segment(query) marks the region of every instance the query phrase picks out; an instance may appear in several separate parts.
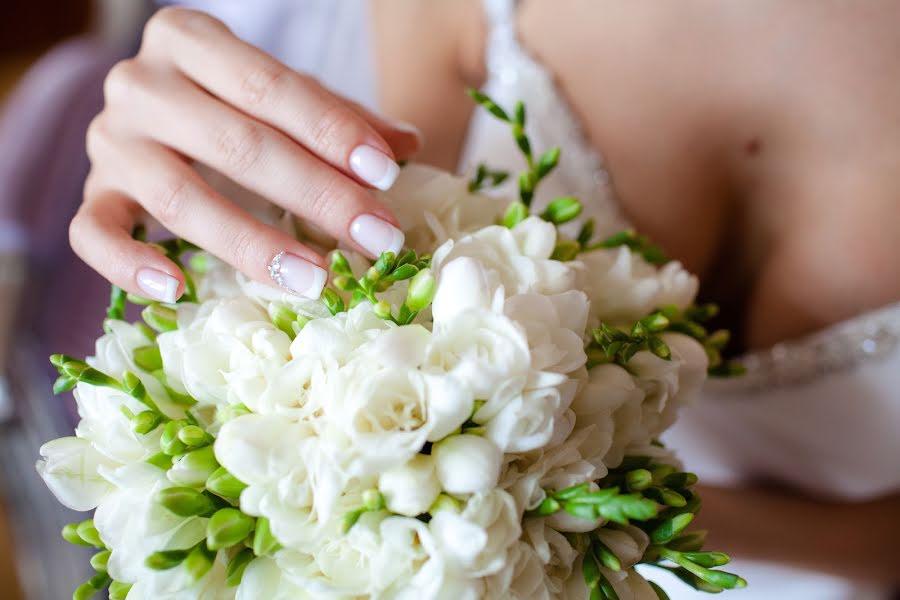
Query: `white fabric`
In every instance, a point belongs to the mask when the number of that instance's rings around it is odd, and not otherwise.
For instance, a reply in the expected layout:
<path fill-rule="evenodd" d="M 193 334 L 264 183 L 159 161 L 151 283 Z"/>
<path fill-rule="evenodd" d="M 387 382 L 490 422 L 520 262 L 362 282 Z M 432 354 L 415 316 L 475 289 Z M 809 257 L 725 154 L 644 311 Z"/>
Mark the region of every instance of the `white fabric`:
<path fill-rule="evenodd" d="M 772 387 L 748 389 L 738 381 L 711 385 L 701 406 L 687 410 L 667 438 L 702 480 L 724 484 L 749 483 L 760 478 L 773 479 L 821 497 L 865 499 L 900 490 L 900 436 L 895 434 L 900 420 L 900 331 L 881 325 L 900 322 L 899 305 L 852 321 L 789 346 L 800 353 L 773 351 L 775 358 L 766 363 L 770 373 L 757 371 L 753 377 L 773 380 Z M 521 99 L 527 100 L 529 133 L 536 148 L 563 147 L 561 167 L 546 182 L 537 203 L 561 194 L 579 196 L 587 205 L 585 216 L 595 217 L 599 234 L 614 232 L 626 227 L 600 157 L 590 148 L 569 105 L 556 88 L 551 74 L 519 45 L 513 25 L 515 4 L 512 0 L 485 0 L 490 29 L 486 60 L 490 74 L 484 90 L 506 107 Z M 375 105 L 375 83 L 363 0 L 184 0 L 187 4 L 207 10 L 226 21 L 241 37 L 270 51 L 292 67 L 315 75 L 331 87 L 370 106 Z M 748 589 L 732 593 L 742 600 L 789 598 L 796 600 L 879 600 L 889 597 L 888 591 L 831 577 L 764 564 L 739 561 L 731 566 L 750 581 Z M 482 159 L 494 168 L 521 169 L 521 159 L 507 128 L 478 110 L 472 122 L 460 166 L 468 171 Z M 802 362 L 815 361 L 823 338 L 847 360 L 831 355 L 812 376 L 797 382 L 784 382 L 775 375 Z M 672 600 L 708 598 L 650 569 L 647 575 L 667 585 Z M 878 330 L 880 349 L 877 358 L 858 362 L 857 339 L 865 354 L 870 331 Z"/>

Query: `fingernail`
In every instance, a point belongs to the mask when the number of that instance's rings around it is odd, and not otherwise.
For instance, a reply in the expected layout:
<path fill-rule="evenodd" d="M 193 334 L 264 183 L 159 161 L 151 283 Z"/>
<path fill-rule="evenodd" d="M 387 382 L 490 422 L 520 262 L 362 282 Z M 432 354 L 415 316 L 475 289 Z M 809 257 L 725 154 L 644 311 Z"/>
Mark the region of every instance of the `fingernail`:
<path fill-rule="evenodd" d="M 392 186 L 400 172 L 400 168 L 394 161 L 381 151 L 369 145 L 360 145 L 351 152 L 350 159 L 350 166 L 354 173 L 366 182 L 376 188 L 382 190 L 387 190 Z"/>
<path fill-rule="evenodd" d="M 398 254 L 402 248 L 405 240 L 403 232 L 386 221 L 369 214 L 363 214 L 354 219 L 350 227 L 350 233 L 353 240 L 373 256 L 378 256 L 383 252 L 389 251 Z"/>
<path fill-rule="evenodd" d="M 282 288 L 294 294 L 313 299 L 319 298 L 326 282 L 327 274 L 325 270 L 311 262 L 286 252 L 282 252 L 273 258 L 269 266 L 269 272 L 272 279 Z"/>
<path fill-rule="evenodd" d="M 143 268 L 138 271 L 136 275 L 136 281 L 139 287 L 149 298 L 166 303 L 175 303 L 177 299 L 177 290 L 179 286 L 179 280 L 168 274 L 158 270 L 150 268 Z"/>

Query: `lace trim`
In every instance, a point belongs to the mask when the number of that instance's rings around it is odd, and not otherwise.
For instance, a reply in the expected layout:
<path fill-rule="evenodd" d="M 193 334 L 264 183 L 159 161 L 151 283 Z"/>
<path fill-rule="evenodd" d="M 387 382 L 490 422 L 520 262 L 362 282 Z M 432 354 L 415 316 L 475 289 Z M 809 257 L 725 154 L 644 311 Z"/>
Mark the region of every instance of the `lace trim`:
<path fill-rule="evenodd" d="M 601 155 L 592 147 L 568 100 L 561 94 L 553 74 L 520 44 L 515 26 L 516 0 L 484 0 L 490 27 L 487 57 L 489 77 L 487 87 L 527 91 L 529 113 L 540 116 L 529 120 L 529 133 L 540 146 L 560 146 L 566 154 L 558 169 L 567 182 L 573 184 L 575 189 L 569 190 L 585 202 L 585 216 L 595 218 L 598 234 L 608 234 L 631 226 L 622 214 Z"/>
<path fill-rule="evenodd" d="M 884 360 L 900 348 L 900 302 L 842 322 L 807 336 L 777 344 L 768 349 L 750 353 L 738 360 L 747 368 L 746 376 L 724 380 L 711 380 L 707 388 L 714 392 L 727 394 L 753 392 L 797 385 L 838 372 L 850 370 L 866 362 Z"/>

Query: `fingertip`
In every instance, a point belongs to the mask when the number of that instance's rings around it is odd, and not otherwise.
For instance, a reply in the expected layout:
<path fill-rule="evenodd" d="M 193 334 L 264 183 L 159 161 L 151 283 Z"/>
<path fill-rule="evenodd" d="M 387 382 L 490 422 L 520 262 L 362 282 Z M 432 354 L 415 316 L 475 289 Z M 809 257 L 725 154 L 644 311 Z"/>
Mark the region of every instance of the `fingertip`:
<path fill-rule="evenodd" d="M 135 282 L 138 288 L 147 298 L 170 304 L 174 304 L 183 294 L 184 286 L 180 272 L 177 277 L 171 273 L 152 267 L 142 267 L 135 272 Z"/>

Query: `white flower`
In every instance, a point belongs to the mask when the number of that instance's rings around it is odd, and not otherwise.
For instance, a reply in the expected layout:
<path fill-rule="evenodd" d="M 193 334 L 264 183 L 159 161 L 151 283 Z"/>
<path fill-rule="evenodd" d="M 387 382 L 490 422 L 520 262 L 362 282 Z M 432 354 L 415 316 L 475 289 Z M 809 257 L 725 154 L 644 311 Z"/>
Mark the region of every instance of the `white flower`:
<path fill-rule="evenodd" d="M 442 555 L 453 567 L 472 577 L 480 577 L 496 573 L 505 567 L 509 549 L 521 535 L 521 516 L 511 495 L 501 490 L 493 490 L 471 496 L 462 512 L 458 514 L 451 511 L 439 511 L 431 520 L 429 528 Z"/>
<path fill-rule="evenodd" d="M 643 318 L 656 309 L 671 304 L 683 309 L 691 304 L 696 295 L 699 285 L 697 278 L 687 272 L 679 262 L 673 261 L 659 269 L 626 247 L 598 250 L 579 256 L 579 262 L 583 267 L 583 286 L 591 301 L 591 317 L 594 324 L 599 321 L 616 323 L 633 321 Z"/>
<path fill-rule="evenodd" d="M 276 328 L 261 307 L 244 298 L 220 301 L 213 301 L 203 304 L 190 323 L 174 331 L 162 334 L 157 338 L 169 384 L 180 393 L 187 393 L 202 403 L 211 404 L 231 404 L 250 401 L 264 391 L 269 373 L 286 363 L 289 356 L 290 341 L 286 334 Z"/>
<path fill-rule="evenodd" d="M 44 444 L 40 449 L 41 458 L 36 465 L 39 474 L 61 504 L 73 510 L 80 511 L 93 510 L 114 488 L 99 472 L 100 466 L 115 467 L 115 463 L 98 452 L 88 440 L 75 437 L 64 437 Z"/>
<path fill-rule="evenodd" d="M 552 596 L 550 592 L 544 566 L 534 548 L 523 541 L 519 541 L 510 548 L 506 567 L 487 578 L 487 597 L 491 600 L 551 600 Z"/>
<path fill-rule="evenodd" d="M 507 317 L 484 309 L 472 308 L 457 314 L 453 321 L 445 326 L 436 325 L 429 351 L 428 364 L 431 368 L 449 373 L 469 388 L 476 398 L 488 398 L 501 386 L 512 380 L 523 379 L 529 375 L 531 361 L 527 338 L 522 328 Z"/>
<path fill-rule="evenodd" d="M 505 315 L 517 322 L 525 329 L 529 343 L 533 369 L 551 371 L 561 373 L 571 373 L 585 364 L 586 360 L 582 335 L 586 327 L 589 307 L 587 296 L 582 291 L 570 291 L 558 295 L 548 296 L 533 294 L 524 294 L 513 296 L 507 299 L 504 309 Z"/>
<path fill-rule="evenodd" d="M 509 200 L 468 192 L 468 178 L 459 177 L 424 165 L 414 164 L 406 166 L 390 190 L 379 194 L 381 200 L 388 205 L 397 217 L 406 236 L 406 245 L 421 251 L 430 251 L 448 239 L 458 237 L 462 234 L 494 223 L 503 212 Z"/>
<path fill-rule="evenodd" d="M 560 390 L 555 387 L 545 387 L 534 390 L 520 391 L 521 381 L 499 389 L 483 407 L 474 416 L 474 421 L 485 426 L 486 436 L 505 452 L 527 452 L 546 445 L 552 439 L 556 424 L 556 417 L 564 407 Z"/>
<path fill-rule="evenodd" d="M 389 470 L 382 473 L 379 478 L 378 489 L 383 494 L 388 509 L 393 513 L 413 517 L 428 511 L 441 492 L 441 487 L 436 474 L 433 456 L 419 454 L 414 457 L 406 464 Z"/>
<path fill-rule="evenodd" d="M 578 394 L 572 404 L 572 409 L 576 415 L 576 424 L 580 429 L 589 428 L 590 434 L 583 446 L 583 452 L 588 460 L 598 466 L 613 467 L 618 466 L 624 457 L 626 448 L 636 441 L 642 441 L 645 436 L 642 427 L 642 405 L 645 395 L 629 372 L 616 364 L 602 364 L 590 369 L 588 383 Z"/>
<path fill-rule="evenodd" d="M 502 452 L 489 440 L 475 435 L 463 434 L 449 437 L 435 444 L 432 449 L 437 475 L 443 489 L 452 494 L 465 494 L 488 491 L 494 487 L 498 481 L 502 464 Z"/>
<path fill-rule="evenodd" d="M 501 226 L 490 226 L 457 240 L 450 240 L 435 251 L 431 267 L 438 273 L 444 265 L 459 257 L 469 257 L 478 260 L 486 271 L 487 281 L 492 290 L 502 285 L 508 295 L 532 292 L 546 294 L 556 294 L 572 289 L 576 282 L 575 268 L 569 263 L 549 260 L 556 242 L 556 228 L 551 224 L 536 217 L 529 217 L 512 230 Z"/>
<path fill-rule="evenodd" d="M 342 365 L 346 363 L 360 346 L 374 339 L 385 330 L 393 326 L 387 321 L 376 316 L 370 303 L 364 302 L 346 312 L 330 317 L 315 319 L 306 324 L 291 344 L 290 353 L 293 359 L 324 361 L 332 361 Z"/>

